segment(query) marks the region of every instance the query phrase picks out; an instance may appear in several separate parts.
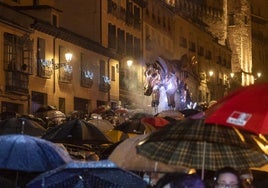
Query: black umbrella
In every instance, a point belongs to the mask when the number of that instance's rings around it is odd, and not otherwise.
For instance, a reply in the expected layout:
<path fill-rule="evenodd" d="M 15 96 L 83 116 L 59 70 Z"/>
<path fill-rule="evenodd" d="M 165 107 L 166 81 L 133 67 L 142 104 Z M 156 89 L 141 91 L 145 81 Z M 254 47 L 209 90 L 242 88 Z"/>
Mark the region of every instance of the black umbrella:
<path fill-rule="evenodd" d="M 11 118 L 15 118 L 20 117 L 20 114 L 17 113 L 13 111 L 7 111 L 0 113 L 0 119 L 3 120 Z"/>
<path fill-rule="evenodd" d="M 99 144 L 112 143 L 111 139 L 103 132 L 95 126 L 94 125 L 87 122 L 88 121 L 75 119 L 62 123 L 62 124 L 48 130 L 47 131 L 42 137 L 44 139 L 49 140 L 53 142 L 65 143 L 74 144 Z"/>
<path fill-rule="evenodd" d="M 179 111 L 185 116 L 183 117 L 187 117 L 200 113 L 201 111 L 200 110 L 192 109 L 186 109 Z"/>
<path fill-rule="evenodd" d="M 62 187 L 66 188 L 81 187 L 96 187 L 107 188 L 124 188 L 122 187 L 131 188 L 146 188 L 147 184 L 142 178 L 131 172 L 122 169 L 117 166 L 109 160 L 102 160 L 104 161 L 90 162 L 73 162 L 48 172 L 44 173 L 37 177 L 27 184 L 27 188 L 44 187 Z"/>
<path fill-rule="evenodd" d="M 119 130 L 125 133 L 129 133 L 142 134 L 151 132 L 155 130 L 156 130 L 156 128 L 150 125 L 146 125 L 141 122 L 141 119 L 132 119 L 134 120 L 129 120 L 122 123 L 118 125 L 113 129 L 118 130 Z"/>
<path fill-rule="evenodd" d="M 11 118 L 0 121 L 0 135 L 11 134 L 24 134 L 34 136 L 41 136 L 45 133 L 46 129 L 41 125 L 37 122 L 33 120 L 26 118 L 23 117 L 19 118 Z"/>

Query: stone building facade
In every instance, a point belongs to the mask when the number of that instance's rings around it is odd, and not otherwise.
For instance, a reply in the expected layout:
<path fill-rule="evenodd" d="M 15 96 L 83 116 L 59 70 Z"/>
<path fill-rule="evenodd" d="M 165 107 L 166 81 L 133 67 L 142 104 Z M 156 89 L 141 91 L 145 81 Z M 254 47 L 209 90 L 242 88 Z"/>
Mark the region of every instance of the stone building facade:
<path fill-rule="evenodd" d="M 111 98 L 118 101 L 119 97 L 119 74 L 116 70 L 118 55 L 99 44 L 85 37 L 76 34 L 60 26 L 59 21 L 59 17 L 60 11 L 47 5 L 15 7 L 11 7 L 1 3 L 0 9 L 1 19 L 1 35 L 0 39 L 4 49 L 1 53 L 0 57 L 1 63 L 1 78 L 0 82 L 1 88 L 1 111 L 14 111 L 21 114 L 34 113 L 40 106 L 48 104 L 56 107 L 63 112 L 67 114 L 75 110 L 86 113 L 90 112 L 98 106 L 107 103 Z M 65 58 L 66 52 L 72 52 L 72 58 L 69 63 Z M 108 65 L 106 60 L 110 60 Z M 36 14 L 36 17 L 30 16 Z"/>
<path fill-rule="evenodd" d="M 33 113 L 40 105 L 47 104 L 55 105 L 60 110 L 67 113 L 73 110 L 80 110 L 88 112 L 100 105 L 107 104 L 117 105 L 121 102 L 125 107 L 133 106 L 145 108 L 149 105 L 149 99 L 143 96 L 144 70 L 146 63 L 153 61 L 158 56 L 163 56 L 171 60 L 179 60 L 183 57 L 187 56 L 189 67 L 189 76 L 188 83 L 195 101 L 200 102 L 220 99 L 226 93 L 242 85 L 248 85 L 260 81 L 267 81 L 267 62 L 268 58 L 267 37 L 267 13 L 268 3 L 260 0 L 147 0 L 68 0 L 68 3 L 61 1 L 33 0 L 2 0 L 0 10 L 1 18 L 0 22 L 1 32 L 0 40 L 4 50 L 0 56 L 0 62 L 2 66 L 0 77 L 0 89 L 1 111 L 12 110 L 22 113 Z M 21 51 L 12 62 L 17 62 L 14 67 L 9 65 L 15 40 L 20 47 Z M 72 61 L 68 63 L 69 67 L 59 66 L 67 63 L 62 56 L 70 50 L 73 55 Z M 126 64 L 129 59 L 133 60 L 132 67 Z M 109 90 L 106 84 L 108 78 L 109 84 Z M 90 80 L 94 74 L 94 81 Z"/>

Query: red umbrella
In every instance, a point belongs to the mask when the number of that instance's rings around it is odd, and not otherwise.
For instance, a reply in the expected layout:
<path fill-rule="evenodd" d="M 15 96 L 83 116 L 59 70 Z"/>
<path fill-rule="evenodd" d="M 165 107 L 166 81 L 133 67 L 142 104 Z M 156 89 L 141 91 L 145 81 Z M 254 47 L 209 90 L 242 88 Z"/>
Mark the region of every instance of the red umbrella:
<path fill-rule="evenodd" d="M 110 108 L 110 107 L 106 105 L 101 105 L 99 106 L 95 109 L 92 111 L 92 113 L 101 114 L 111 109 Z"/>
<path fill-rule="evenodd" d="M 261 83 L 243 87 L 228 95 L 223 98 L 206 110 L 206 118 L 205 123 L 213 123 L 225 125 L 230 126 L 235 126 L 240 129 L 242 129 L 258 134 L 268 134 L 268 83 Z"/>
<path fill-rule="evenodd" d="M 146 124 L 144 125 L 148 124 L 153 126 L 157 128 L 163 127 L 170 123 L 169 121 L 164 118 L 160 117 L 145 117 L 141 119 L 141 123 Z"/>
<path fill-rule="evenodd" d="M 128 112 L 129 111 L 125 108 L 119 108 L 115 110 L 115 113 L 120 115 L 123 114 L 127 114 Z"/>

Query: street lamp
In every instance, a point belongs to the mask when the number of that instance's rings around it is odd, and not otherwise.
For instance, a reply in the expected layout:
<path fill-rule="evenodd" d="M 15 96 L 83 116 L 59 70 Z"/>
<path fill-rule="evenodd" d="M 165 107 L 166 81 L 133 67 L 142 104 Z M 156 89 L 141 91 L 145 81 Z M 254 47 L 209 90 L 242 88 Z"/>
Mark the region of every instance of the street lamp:
<path fill-rule="evenodd" d="M 55 70 L 65 66 L 69 64 L 68 63 L 70 63 L 72 59 L 73 54 L 70 52 L 65 53 L 64 55 L 66 62 L 66 63 L 62 63 L 60 62 L 56 64 L 54 60 L 55 59 L 52 59 L 52 63 L 54 67 L 54 73 L 55 71 Z"/>
<path fill-rule="evenodd" d="M 66 62 L 67 63 L 62 63 L 60 62 L 56 64 L 54 59 L 52 59 L 53 71 L 53 93 L 55 93 L 56 89 L 56 70 L 62 68 L 60 67 L 64 67 L 68 65 L 68 64 L 72 59 L 72 53 L 68 52 L 64 54 L 65 56 L 64 55 Z M 71 66 L 68 66 L 67 69 L 68 72 L 72 71 L 72 70 Z"/>
<path fill-rule="evenodd" d="M 133 62 L 133 61 L 134 60 L 131 59 L 127 60 L 127 66 L 130 67 L 132 66 Z"/>
<path fill-rule="evenodd" d="M 68 64 L 72 59 L 72 53 L 68 52 L 66 53 L 65 54 L 65 58 Z"/>
<path fill-rule="evenodd" d="M 211 69 L 209 72 L 209 75 L 210 77 L 214 75 L 214 73 Z"/>

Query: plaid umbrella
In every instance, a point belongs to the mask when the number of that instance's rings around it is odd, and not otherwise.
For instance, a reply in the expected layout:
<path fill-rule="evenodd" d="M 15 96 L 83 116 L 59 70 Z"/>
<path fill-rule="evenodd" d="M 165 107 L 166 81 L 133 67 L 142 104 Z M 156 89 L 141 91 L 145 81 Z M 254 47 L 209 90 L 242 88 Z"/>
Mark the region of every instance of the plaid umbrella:
<path fill-rule="evenodd" d="M 134 137 L 126 139 L 115 148 L 110 155 L 108 159 L 112 161 L 120 167 L 124 169 L 133 171 L 154 172 L 186 172 L 190 170 L 190 169 L 178 166 L 170 165 L 157 161 L 152 160 L 145 157 L 136 153 L 136 145 L 148 135 L 144 134 L 146 135 L 138 135 Z"/>
<path fill-rule="evenodd" d="M 212 170 L 216 170 L 225 166 L 231 166 L 237 169 L 247 169 L 253 167 L 259 167 L 268 163 L 268 156 L 260 149 L 259 145 L 265 146 L 265 141 L 254 135 L 244 131 L 239 131 L 233 127 L 221 126 L 210 124 L 205 124 L 203 119 L 186 119 L 176 124 L 169 125 L 156 132 L 151 133 L 145 140 L 141 141 L 137 147 L 137 153 L 154 160 L 163 162 L 169 164 L 183 166 L 191 168 Z"/>

